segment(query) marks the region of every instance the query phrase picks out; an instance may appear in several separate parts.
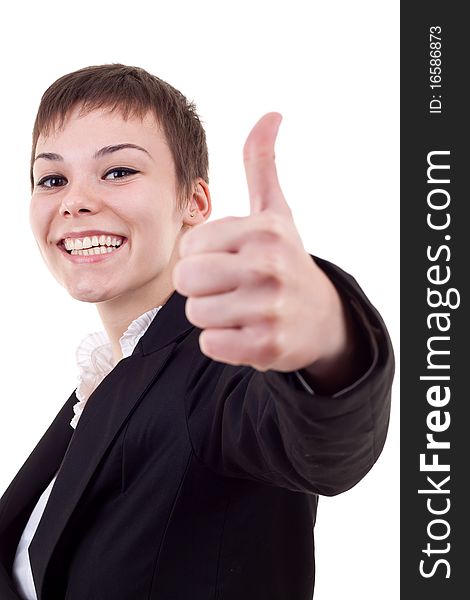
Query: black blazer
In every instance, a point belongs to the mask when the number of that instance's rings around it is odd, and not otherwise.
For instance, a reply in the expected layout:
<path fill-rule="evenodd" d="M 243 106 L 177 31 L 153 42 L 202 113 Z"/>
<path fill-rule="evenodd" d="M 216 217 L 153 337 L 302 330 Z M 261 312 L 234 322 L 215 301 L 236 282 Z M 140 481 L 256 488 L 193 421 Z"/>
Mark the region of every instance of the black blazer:
<path fill-rule="evenodd" d="M 353 385 L 330 397 L 307 392 L 293 373 L 259 372 L 251 368 L 232 366 L 211 360 L 199 351 L 198 330 L 187 321 L 184 311 L 185 298 L 175 292 L 158 313 L 130 356 L 121 360 L 91 395 L 75 431 L 69 425 L 77 399 L 74 391 L 0 500 L 0 600 L 19 600 L 10 575 L 17 544 L 33 507 L 58 469 L 58 477 L 29 551 L 38 600 L 311 600 L 314 581 L 314 549 L 313 534 L 318 494 L 334 495 L 352 487 L 368 472 L 381 452 L 387 433 L 394 363 L 393 352 L 384 323 L 353 278 L 329 262 L 316 258 L 348 302 L 368 341 L 371 353 L 369 370 Z"/>

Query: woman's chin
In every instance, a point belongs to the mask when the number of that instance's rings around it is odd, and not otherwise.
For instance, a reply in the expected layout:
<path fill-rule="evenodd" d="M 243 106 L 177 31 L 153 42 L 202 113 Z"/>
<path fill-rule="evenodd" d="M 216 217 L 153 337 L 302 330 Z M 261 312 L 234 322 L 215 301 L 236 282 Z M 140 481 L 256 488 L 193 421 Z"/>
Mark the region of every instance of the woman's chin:
<path fill-rule="evenodd" d="M 101 289 L 102 290 L 84 288 L 80 287 L 67 287 L 66 289 L 72 298 L 81 302 L 94 303 L 102 302 L 110 299 L 116 295 L 112 294 L 109 289 L 105 290 Z"/>

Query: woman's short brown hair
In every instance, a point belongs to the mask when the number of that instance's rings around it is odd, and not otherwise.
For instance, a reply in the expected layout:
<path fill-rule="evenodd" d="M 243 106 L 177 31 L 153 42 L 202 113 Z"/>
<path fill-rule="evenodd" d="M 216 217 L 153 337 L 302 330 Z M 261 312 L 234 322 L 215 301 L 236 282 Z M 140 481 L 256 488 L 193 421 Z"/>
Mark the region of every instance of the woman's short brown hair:
<path fill-rule="evenodd" d="M 184 95 L 169 84 L 141 68 L 117 64 L 106 64 L 97 66 L 90 66 L 65 75 L 54 82 L 43 94 L 34 124 L 30 172 L 31 187 L 34 188 L 33 165 L 38 138 L 41 134 L 47 136 L 52 128 L 61 127 L 71 110 L 80 105 L 83 114 L 95 109 L 106 108 L 119 111 L 124 119 L 134 116 L 143 117 L 151 110 L 164 132 L 175 166 L 179 206 L 183 207 L 193 190 L 195 180 L 200 177 L 208 183 L 208 153 L 205 132 L 196 111 L 194 103 L 188 101 Z"/>

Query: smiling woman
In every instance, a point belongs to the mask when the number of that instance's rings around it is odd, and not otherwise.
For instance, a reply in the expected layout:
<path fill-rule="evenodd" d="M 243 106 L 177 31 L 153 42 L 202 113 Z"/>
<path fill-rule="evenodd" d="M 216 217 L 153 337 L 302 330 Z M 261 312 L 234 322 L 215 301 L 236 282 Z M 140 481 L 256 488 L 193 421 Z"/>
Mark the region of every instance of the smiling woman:
<path fill-rule="evenodd" d="M 260 119 L 246 140 L 244 155 L 251 214 L 207 222 L 211 212 L 205 135 L 194 108 L 180 92 L 141 69 L 117 64 L 86 68 L 58 79 L 43 96 L 34 128 L 31 173 L 30 223 L 37 245 L 51 273 L 74 299 L 95 304 L 105 331 L 86 337 L 78 348 L 79 383 L 0 501 L 0 598 L 7 600 L 81 600 L 91 598 L 204 600 L 210 597 L 251 600 L 311 600 L 315 581 L 313 529 L 319 495 L 336 495 L 354 486 L 368 473 L 380 454 L 387 435 L 394 364 L 393 350 L 385 324 L 353 277 L 331 263 L 306 253 L 277 177 L 273 150 L 281 115 L 271 112 Z"/>
<path fill-rule="evenodd" d="M 178 243 L 187 226 L 197 223 L 210 214 L 210 199 L 206 182 L 195 180 L 192 201 L 184 211 L 180 210 L 177 200 L 178 185 L 172 155 L 161 127 L 150 111 L 143 117 L 129 116 L 125 119 L 119 112 L 101 108 L 83 113 L 83 105 L 78 105 L 63 121 L 60 127 L 38 136 L 33 167 L 33 191 L 30 209 L 30 220 L 33 232 L 43 257 L 55 278 L 78 300 L 97 303 L 100 316 L 111 340 L 116 361 L 121 358 L 118 340 L 135 317 L 166 301 L 173 290 L 171 273 L 176 262 Z M 106 245 L 111 246 L 111 237 L 123 240 L 117 251 L 84 254 L 83 247 L 98 246 L 100 240 L 86 239 L 89 235 L 110 238 Z M 62 240 L 76 239 L 72 254 L 65 252 Z M 197 209 L 198 216 L 188 216 Z"/>

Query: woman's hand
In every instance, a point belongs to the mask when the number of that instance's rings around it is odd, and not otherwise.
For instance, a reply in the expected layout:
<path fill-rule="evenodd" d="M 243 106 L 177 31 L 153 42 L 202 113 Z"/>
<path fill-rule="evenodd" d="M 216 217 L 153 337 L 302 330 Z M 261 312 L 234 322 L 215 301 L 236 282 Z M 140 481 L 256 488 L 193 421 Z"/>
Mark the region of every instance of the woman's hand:
<path fill-rule="evenodd" d="M 174 268 L 173 281 L 178 292 L 188 297 L 186 304 L 186 316 L 192 323 L 203 330 L 200 336 L 200 346 L 203 353 L 215 360 L 236 365 L 249 365 L 260 371 L 268 370 L 289 371 L 306 368 L 315 376 L 315 366 L 320 367 L 317 374 L 333 372 L 336 364 L 344 368 L 344 358 L 349 356 L 351 343 L 347 318 L 340 299 L 333 284 L 305 250 L 278 181 L 274 157 L 274 144 L 282 117 L 277 112 L 263 115 L 249 135 L 244 146 L 244 160 L 250 200 L 250 215 L 246 217 L 229 217 L 195 226 L 183 236 L 180 246 L 180 259 Z"/>

